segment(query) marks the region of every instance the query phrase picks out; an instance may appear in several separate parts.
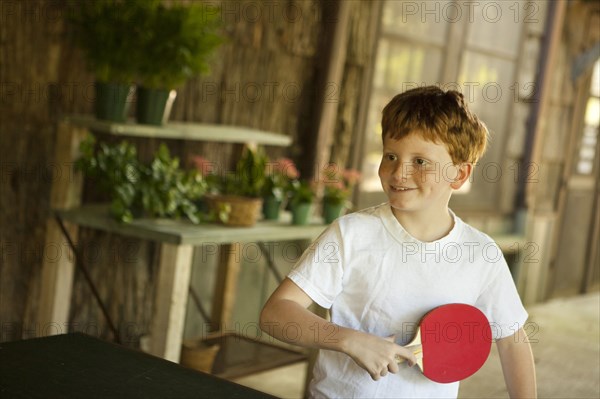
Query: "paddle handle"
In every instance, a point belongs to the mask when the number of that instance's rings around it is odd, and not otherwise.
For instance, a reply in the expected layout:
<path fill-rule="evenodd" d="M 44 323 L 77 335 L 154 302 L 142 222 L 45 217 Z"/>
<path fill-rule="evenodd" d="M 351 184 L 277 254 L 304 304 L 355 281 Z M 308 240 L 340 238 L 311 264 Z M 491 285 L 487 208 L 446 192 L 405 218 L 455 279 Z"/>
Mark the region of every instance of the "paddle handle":
<path fill-rule="evenodd" d="M 417 364 L 423 371 L 423 348 L 421 342 L 421 338 L 420 327 L 417 331 L 415 336 L 411 342 L 409 342 L 406 348 L 412 350 L 417 360 Z M 397 363 L 400 364 L 406 361 L 406 359 L 396 354 L 395 360 L 396 358 Z"/>
<path fill-rule="evenodd" d="M 412 346 L 408 346 L 405 348 L 412 350 L 418 362 L 422 359 L 423 355 L 422 345 L 416 345 Z M 403 362 L 407 361 L 407 359 L 396 354 L 395 359 L 398 364 L 404 363 Z"/>

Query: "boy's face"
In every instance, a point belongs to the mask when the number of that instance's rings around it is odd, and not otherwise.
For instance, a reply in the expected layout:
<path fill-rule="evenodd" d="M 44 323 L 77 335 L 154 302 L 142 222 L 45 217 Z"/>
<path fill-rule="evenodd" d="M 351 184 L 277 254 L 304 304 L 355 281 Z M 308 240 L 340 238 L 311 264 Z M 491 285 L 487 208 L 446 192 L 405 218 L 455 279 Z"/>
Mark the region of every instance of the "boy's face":
<path fill-rule="evenodd" d="M 387 136 L 384 140 L 383 156 L 379 169 L 379 176 L 384 190 L 395 213 L 399 211 L 406 212 L 429 212 L 433 217 L 446 209 L 452 190 L 460 187 L 468 177 L 470 170 L 470 166 L 465 168 L 454 165 L 446 146 L 441 143 L 435 143 L 426 140 L 417 132 L 413 132 L 399 140 L 392 139 Z"/>

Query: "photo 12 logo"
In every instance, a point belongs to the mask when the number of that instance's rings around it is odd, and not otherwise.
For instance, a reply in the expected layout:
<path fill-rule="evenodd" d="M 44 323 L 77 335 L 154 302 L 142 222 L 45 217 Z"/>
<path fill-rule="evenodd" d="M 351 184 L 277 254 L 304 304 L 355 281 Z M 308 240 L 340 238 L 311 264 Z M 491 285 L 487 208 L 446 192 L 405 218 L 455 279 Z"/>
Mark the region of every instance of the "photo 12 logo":
<path fill-rule="evenodd" d="M 518 23 L 539 23 L 539 5 L 532 1 L 526 2 L 510 1 L 403 1 L 401 5 L 402 18 L 402 22 L 406 23 L 410 20 L 415 20 L 425 23 L 438 23 L 442 22 L 453 23 L 464 21 L 471 23 L 482 21 L 489 23 L 498 23 L 502 21 Z"/>

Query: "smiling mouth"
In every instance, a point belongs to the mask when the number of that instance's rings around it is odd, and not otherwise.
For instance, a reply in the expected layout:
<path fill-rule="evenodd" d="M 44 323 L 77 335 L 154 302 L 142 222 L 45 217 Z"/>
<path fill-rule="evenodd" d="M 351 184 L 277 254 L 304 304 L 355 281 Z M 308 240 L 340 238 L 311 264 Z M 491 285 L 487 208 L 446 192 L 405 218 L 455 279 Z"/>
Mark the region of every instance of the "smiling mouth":
<path fill-rule="evenodd" d="M 403 187 L 395 186 L 390 185 L 391 190 L 395 192 L 404 192 L 414 190 L 414 188 Z"/>

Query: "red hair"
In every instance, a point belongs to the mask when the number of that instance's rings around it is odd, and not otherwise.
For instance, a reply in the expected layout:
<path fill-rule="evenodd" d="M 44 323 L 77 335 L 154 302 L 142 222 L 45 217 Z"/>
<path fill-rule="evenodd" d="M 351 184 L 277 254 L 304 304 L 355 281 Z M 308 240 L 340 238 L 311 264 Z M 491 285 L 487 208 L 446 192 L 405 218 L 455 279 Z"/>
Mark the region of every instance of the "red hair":
<path fill-rule="evenodd" d="M 416 131 L 420 133 L 425 139 L 436 143 L 443 142 L 447 147 L 454 164 L 469 162 L 475 163 L 485 152 L 488 136 L 488 131 L 484 123 L 480 121 L 476 115 L 470 112 L 461 93 L 453 90 L 444 91 L 436 86 L 427 86 L 409 90 L 395 96 L 384 108 L 382 114 L 382 139 L 387 137 L 398 140 Z"/>

